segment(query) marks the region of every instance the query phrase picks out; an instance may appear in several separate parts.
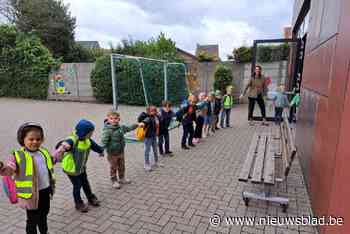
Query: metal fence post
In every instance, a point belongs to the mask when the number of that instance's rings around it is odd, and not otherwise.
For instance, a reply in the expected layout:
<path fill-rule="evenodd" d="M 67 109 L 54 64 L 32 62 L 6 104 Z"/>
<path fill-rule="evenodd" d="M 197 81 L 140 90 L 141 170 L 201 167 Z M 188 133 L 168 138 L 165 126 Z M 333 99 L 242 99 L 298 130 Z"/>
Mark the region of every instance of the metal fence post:
<path fill-rule="evenodd" d="M 168 84 L 167 73 L 167 68 L 168 64 L 166 61 L 164 64 L 164 100 L 167 101 L 168 99 L 168 86 L 167 82 Z"/>
<path fill-rule="evenodd" d="M 117 110 L 118 109 L 117 100 L 117 91 L 116 86 L 117 88 L 115 73 L 115 69 L 114 65 L 113 54 L 111 54 L 111 65 L 112 81 L 113 97 L 113 109 Z"/>

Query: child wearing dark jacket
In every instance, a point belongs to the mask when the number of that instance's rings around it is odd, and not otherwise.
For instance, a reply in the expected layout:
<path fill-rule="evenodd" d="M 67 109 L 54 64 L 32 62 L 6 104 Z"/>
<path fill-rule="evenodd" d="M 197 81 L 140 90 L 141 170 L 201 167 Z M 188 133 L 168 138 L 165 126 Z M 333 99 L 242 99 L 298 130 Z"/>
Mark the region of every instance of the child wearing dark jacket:
<path fill-rule="evenodd" d="M 165 154 L 171 156 L 172 154 L 171 150 L 170 149 L 169 126 L 175 114 L 171 109 L 171 102 L 167 101 L 163 101 L 162 106 L 162 107 L 159 114 L 160 126 L 159 134 L 158 139 L 159 152 L 161 155 Z"/>
<path fill-rule="evenodd" d="M 145 140 L 144 138 L 145 152 L 144 156 L 145 160 L 145 166 L 144 164 L 145 171 L 151 171 L 152 169 L 150 162 L 150 158 L 149 156 L 151 148 L 152 148 L 154 155 L 155 167 L 161 167 L 164 165 L 159 162 L 158 156 L 157 141 L 157 137 L 159 134 L 159 119 L 157 115 L 157 108 L 154 106 L 151 106 L 147 107 L 146 112 L 141 113 L 139 117 L 138 116 L 138 121 L 140 124 L 140 126 L 145 128 L 146 129 Z"/>
<path fill-rule="evenodd" d="M 196 98 L 194 95 L 190 95 L 188 99 L 188 104 L 187 104 L 180 109 L 177 113 L 177 117 L 178 121 L 182 123 L 183 127 L 183 134 L 181 144 L 182 149 L 188 150 L 190 149 L 186 144 L 188 141 L 188 145 L 192 147 L 196 147 L 195 146 L 192 141 L 193 141 L 194 129 L 193 124 L 195 120 L 196 122 L 196 108 L 195 101 L 196 103 Z"/>
<path fill-rule="evenodd" d="M 217 130 L 219 129 L 218 126 L 220 112 L 222 111 L 222 99 L 220 90 L 216 90 L 215 94 L 215 98 L 214 113 L 213 112 L 214 116 L 214 120 L 213 118 L 214 126 L 215 130 Z"/>

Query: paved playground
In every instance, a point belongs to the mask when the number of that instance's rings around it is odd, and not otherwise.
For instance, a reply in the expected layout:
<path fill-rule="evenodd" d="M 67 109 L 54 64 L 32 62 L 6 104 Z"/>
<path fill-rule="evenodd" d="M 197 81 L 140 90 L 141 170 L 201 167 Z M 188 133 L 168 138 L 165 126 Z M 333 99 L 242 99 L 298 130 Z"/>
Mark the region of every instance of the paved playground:
<path fill-rule="evenodd" d="M 223 216 L 248 216 L 252 217 L 279 216 L 292 216 L 311 215 L 309 200 L 298 160 L 295 160 L 288 180 L 287 193 L 283 187 L 278 190 L 280 195 L 288 195 L 290 203 L 287 213 L 283 213 L 279 205 L 251 202 L 247 209 L 241 197 L 242 190 L 259 189 L 253 185 L 238 182 L 238 175 L 248 149 L 252 135 L 260 126 L 248 126 L 246 119 L 247 106 L 233 108 L 232 118 L 233 128 L 221 130 L 190 151 L 182 151 L 179 144 L 181 129 L 176 129 L 171 132 L 172 151 L 175 153 L 175 157 L 163 159 L 165 166 L 149 173 L 143 171 L 143 144 L 128 144 L 126 151 L 126 174 L 134 183 L 125 186 L 120 190 L 112 189 L 109 177 L 109 170 L 106 158 L 100 158 L 92 152 L 89 160 L 87 172 L 94 192 L 101 201 L 101 208 L 91 208 L 87 214 L 78 213 L 74 207 L 72 195 L 72 186 L 68 179 L 62 172 L 59 165 L 56 165 L 57 179 L 57 189 L 51 207 L 48 224 L 50 233 L 191 233 L 253 233 L 278 234 L 317 233 L 315 228 L 307 226 L 242 226 L 238 225 L 228 226 L 224 223 L 218 227 L 209 226 L 209 217 L 216 213 Z M 93 121 L 97 126 L 93 137 L 98 143 L 106 112 L 112 107 L 108 105 L 67 102 L 53 102 L 0 98 L 0 160 L 6 160 L 12 148 L 17 147 L 16 132 L 19 125 L 26 121 L 35 121 L 41 123 L 45 130 L 46 137 L 44 146 L 50 149 L 60 140 L 69 135 L 78 120 L 83 117 Z M 0 233 L 25 233 L 25 211 L 10 204 L 1 192 L 0 197 Z M 134 123 L 138 114 L 145 108 L 140 107 L 120 106 L 122 123 Z"/>

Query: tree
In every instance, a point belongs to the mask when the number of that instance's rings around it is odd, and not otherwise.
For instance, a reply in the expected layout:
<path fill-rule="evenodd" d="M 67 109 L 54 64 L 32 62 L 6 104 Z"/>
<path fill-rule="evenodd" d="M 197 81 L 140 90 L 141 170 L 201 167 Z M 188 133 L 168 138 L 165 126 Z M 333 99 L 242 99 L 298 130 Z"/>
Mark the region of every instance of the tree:
<path fill-rule="evenodd" d="M 110 45 L 112 54 L 113 53 L 123 54 L 127 55 L 143 57 L 158 59 L 168 60 L 170 62 L 182 62 L 182 59 L 178 58 L 175 42 L 170 39 L 166 37 L 164 33 L 160 33 L 157 38 L 152 38 L 146 41 L 142 41 L 140 40 L 134 41 L 132 38 L 124 39 L 115 47 L 112 45 Z"/>
<path fill-rule="evenodd" d="M 65 59 L 74 47 L 74 32 L 76 25 L 76 19 L 72 17 L 69 11 L 68 6 L 63 3 L 62 0 L 32 0 L 28 1 L 22 0 L 0 0 L 2 4 L 0 11 L 0 13 L 6 17 L 11 23 L 15 24 L 18 30 L 25 33 L 32 33 L 38 36 L 42 42 L 53 54 L 56 58 L 61 57 Z"/>
<path fill-rule="evenodd" d="M 1 82 L 0 91 L 0 96 L 13 97 L 19 97 L 41 99 L 45 99 L 47 96 L 47 92 L 49 84 L 48 76 L 52 69 L 58 69 L 59 62 L 54 59 L 48 49 L 44 47 L 37 36 L 18 32 L 15 27 L 6 25 L 0 25 L 0 78 Z"/>
<path fill-rule="evenodd" d="M 225 93 L 226 88 L 231 85 L 232 85 L 233 79 L 232 72 L 230 68 L 224 65 L 220 64 L 216 66 L 216 67 L 214 75 L 214 90 L 219 90 L 223 93 Z"/>
<path fill-rule="evenodd" d="M 252 48 L 250 47 L 243 46 L 238 48 L 237 48 L 233 50 L 233 54 L 234 60 L 238 63 L 244 63 L 251 62 L 252 60 Z"/>
<path fill-rule="evenodd" d="M 215 60 L 214 56 L 211 55 L 204 51 L 203 51 L 199 53 L 198 57 L 198 61 L 201 62 L 211 62 L 215 61 Z"/>

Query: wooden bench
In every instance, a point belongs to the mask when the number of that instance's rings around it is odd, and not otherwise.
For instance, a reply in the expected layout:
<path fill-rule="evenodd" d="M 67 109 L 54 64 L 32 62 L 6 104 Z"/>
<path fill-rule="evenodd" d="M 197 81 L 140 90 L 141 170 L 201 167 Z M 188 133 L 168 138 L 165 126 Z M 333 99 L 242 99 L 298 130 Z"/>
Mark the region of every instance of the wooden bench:
<path fill-rule="evenodd" d="M 287 119 L 285 116 L 279 127 L 275 125 L 268 127 L 263 127 L 262 131 L 254 134 L 248 151 L 247 156 L 239 175 L 239 181 L 244 182 L 249 182 L 263 185 L 264 191 L 261 193 L 255 193 L 244 191 L 242 195 L 246 206 L 248 206 L 250 199 L 262 200 L 279 203 L 282 206 L 284 213 L 287 209 L 289 200 L 287 198 L 270 196 L 270 192 L 271 186 L 275 186 L 276 183 L 285 182 L 289 173 L 293 160 L 296 154 L 296 149 L 290 127 Z M 282 172 L 277 177 L 278 171 Z M 282 165 L 281 169 L 278 165 Z"/>

